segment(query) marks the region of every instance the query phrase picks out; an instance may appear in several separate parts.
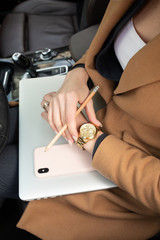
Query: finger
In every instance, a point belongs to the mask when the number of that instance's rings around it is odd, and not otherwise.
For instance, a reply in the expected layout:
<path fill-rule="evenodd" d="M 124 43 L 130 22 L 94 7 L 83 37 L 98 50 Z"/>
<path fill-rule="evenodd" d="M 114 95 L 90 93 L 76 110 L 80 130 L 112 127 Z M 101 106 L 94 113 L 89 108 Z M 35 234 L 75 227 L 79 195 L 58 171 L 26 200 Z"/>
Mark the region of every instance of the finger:
<path fill-rule="evenodd" d="M 88 122 L 86 118 L 83 113 L 82 111 L 76 118 L 76 123 L 77 129 L 79 129 L 81 125 L 87 122 Z"/>
<path fill-rule="evenodd" d="M 45 98 L 44 97 L 41 103 L 41 106 L 44 110 L 48 112 L 49 105 L 52 99 L 53 98 L 49 95 L 46 95 Z M 47 105 L 45 106 L 46 103 L 48 103 L 48 107 Z"/>
<path fill-rule="evenodd" d="M 48 113 L 45 111 L 44 110 L 41 114 L 42 118 L 48 122 Z"/>
<path fill-rule="evenodd" d="M 54 96 L 55 96 L 56 92 L 51 92 L 43 96 L 43 98 L 41 102 L 41 106 L 42 108 L 45 101 L 46 101 L 50 102 Z"/>
<path fill-rule="evenodd" d="M 64 126 L 66 122 L 65 117 L 65 95 L 62 93 L 61 92 L 58 96 L 58 98 L 60 109 L 60 117 L 62 125 L 63 126 Z M 62 135 L 63 137 L 67 139 L 67 138 L 65 131 Z"/>
<path fill-rule="evenodd" d="M 98 126 L 102 126 L 101 122 L 96 118 L 96 116 L 93 104 L 93 100 L 91 99 L 88 103 L 85 108 L 86 113 L 88 117 L 89 121 Z"/>
<path fill-rule="evenodd" d="M 48 96 L 52 96 L 51 97 L 55 96 L 56 92 L 50 92 L 46 94 L 43 96 L 43 100 L 44 99 Z"/>
<path fill-rule="evenodd" d="M 53 98 L 51 104 L 51 108 L 49 108 L 50 112 L 49 113 L 49 121 L 52 127 L 56 129 L 54 130 L 58 132 L 61 130 L 62 126 L 61 115 L 59 103 L 57 99 L 58 98 Z"/>
<path fill-rule="evenodd" d="M 60 108 L 61 114 L 60 112 L 61 116 L 61 120 L 63 127 L 66 123 L 66 108 L 65 110 L 66 106 L 66 99 L 64 94 L 62 93 L 58 95 L 58 97 Z M 63 134 L 63 136 L 71 145 L 72 143 L 72 137 L 69 132 L 68 129 L 68 127 Z"/>
<path fill-rule="evenodd" d="M 51 100 L 48 111 L 48 115 L 47 118 L 48 116 L 48 121 L 52 129 L 56 132 L 57 132 L 57 130 L 53 122 L 53 109 L 52 104 L 53 104 Z"/>
<path fill-rule="evenodd" d="M 76 126 L 76 117 L 77 105 L 77 101 L 78 101 L 76 96 L 73 92 L 72 94 L 66 94 L 66 115 L 65 113 L 66 117 L 66 122 L 68 126 L 69 141 L 70 140 L 73 144 L 74 140 L 73 139 L 78 137 L 78 134 Z"/>

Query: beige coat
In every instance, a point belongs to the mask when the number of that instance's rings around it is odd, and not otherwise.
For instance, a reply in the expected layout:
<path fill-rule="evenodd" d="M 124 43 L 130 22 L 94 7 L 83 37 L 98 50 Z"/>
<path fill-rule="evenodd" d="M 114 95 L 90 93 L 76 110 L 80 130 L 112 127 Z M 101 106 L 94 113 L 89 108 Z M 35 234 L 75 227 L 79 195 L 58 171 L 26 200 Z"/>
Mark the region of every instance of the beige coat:
<path fill-rule="evenodd" d="M 118 87 L 113 92 L 114 86 L 113 82 L 102 77 L 96 70 L 94 66 L 94 58 L 101 48 L 108 35 L 112 29 L 133 2 L 133 0 L 111 0 L 98 31 L 89 49 L 79 62 L 85 63 L 86 69 L 95 85 L 100 85 L 100 93 L 107 103 L 107 108 L 103 109 L 98 112 L 98 116 L 109 136 L 101 143 L 93 159 L 93 165 L 101 174 L 110 179 L 118 185 L 119 187 L 108 190 L 66 196 L 53 199 L 39 200 L 31 202 L 28 206 L 17 227 L 25 229 L 45 240 L 101 240 L 116 240 L 120 239 L 125 240 L 147 239 L 160 231 L 160 34 L 150 42 L 131 59 L 121 77 Z"/>

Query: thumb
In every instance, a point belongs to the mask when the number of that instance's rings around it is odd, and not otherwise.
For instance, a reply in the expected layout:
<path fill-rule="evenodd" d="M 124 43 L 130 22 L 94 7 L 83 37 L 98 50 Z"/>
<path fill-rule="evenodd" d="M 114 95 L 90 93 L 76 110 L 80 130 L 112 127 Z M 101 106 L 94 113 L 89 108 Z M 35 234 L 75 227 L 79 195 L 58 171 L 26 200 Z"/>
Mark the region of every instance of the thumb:
<path fill-rule="evenodd" d="M 98 126 L 102 126 L 101 122 L 96 118 L 95 110 L 94 109 L 93 104 L 93 100 L 91 99 L 88 103 L 85 108 L 86 113 L 88 117 L 89 121 Z"/>

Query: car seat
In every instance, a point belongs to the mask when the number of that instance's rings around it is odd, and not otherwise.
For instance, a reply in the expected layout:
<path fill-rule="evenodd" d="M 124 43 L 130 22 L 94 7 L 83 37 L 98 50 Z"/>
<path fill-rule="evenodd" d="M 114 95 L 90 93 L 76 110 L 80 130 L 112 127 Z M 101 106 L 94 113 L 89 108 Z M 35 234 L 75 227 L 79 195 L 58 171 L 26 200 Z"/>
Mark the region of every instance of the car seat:
<path fill-rule="evenodd" d="M 72 35 L 78 31 L 77 14 L 77 6 L 76 2 L 52 0 L 28 0 L 19 4 L 9 13 L 5 16 L 2 22 L 0 30 L 0 57 L 3 58 L 9 57 L 15 52 L 33 52 L 37 50 L 46 48 L 50 48 L 54 49 L 64 47 L 69 45 L 69 39 Z"/>
<path fill-rule="evenodd" d="M 88 48 L 97 30 L 102 19 L 106 9 L 109 2 L 109 0 L 100 0 L 102 1 L 94 0 L 86 0 L 84 3 L 83 8 L 80 25 L 79 30 L 78 32 L 72 35 L 69 41 L 69 47 L 71 54 L 72 58 L 76 61 L 81 58 L 81 57 L 85 52 Z"/>

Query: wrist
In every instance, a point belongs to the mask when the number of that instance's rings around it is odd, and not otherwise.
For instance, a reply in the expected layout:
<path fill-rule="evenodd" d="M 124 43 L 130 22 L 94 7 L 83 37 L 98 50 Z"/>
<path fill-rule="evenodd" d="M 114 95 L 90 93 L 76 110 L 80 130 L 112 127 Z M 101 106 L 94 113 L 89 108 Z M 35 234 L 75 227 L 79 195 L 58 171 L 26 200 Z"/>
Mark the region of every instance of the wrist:
<path fill-rule="evenodd" d="M 96 137 L 92 140 L 91 140 L 84 144 L 84 146 L 85 150 L 86 150 L 91 154 L 92 154 L 95 144 L 97 140 L 103 133 L 102 131 L 98 131 Z"/>
<path fill-rule="evenodd" d="M 70 80 L 72 77 L 74 73 L 75 75 L 77 80 L 80 81 L 81 81 L 87 84 L 87 82 L 89 78 L 89 76 L 86 70 L 84 70 L 86 69 L 82 67 L 79 67 L 75 68 L 67 73 L 67 75 L 69 78 Z M 65 79 L 68 80 L 68 78 Z"/>

